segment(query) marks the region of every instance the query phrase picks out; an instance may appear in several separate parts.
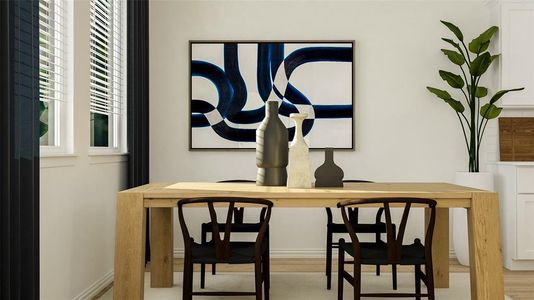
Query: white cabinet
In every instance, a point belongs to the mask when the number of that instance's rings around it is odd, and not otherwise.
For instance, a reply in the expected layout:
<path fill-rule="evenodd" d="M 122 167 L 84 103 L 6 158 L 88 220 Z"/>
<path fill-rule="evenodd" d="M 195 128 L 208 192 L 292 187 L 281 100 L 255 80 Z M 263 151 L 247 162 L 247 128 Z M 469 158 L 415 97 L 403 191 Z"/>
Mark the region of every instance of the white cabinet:
<path fill-rule="evenodd" d="M 534 194 L 518 194 L 517 199 L 517 259 L 534 259 Z M 534 181 L 530 184 L 534 185 Z"/>
<path fill-rule="evenodd" d="M 501 60 L 501 85 L 502 89 L 525 87 L 523 91 L 514 93 L 510 93 L 503 97 L 502 106 L 507 107 L 534 107 L 534 2 L 513 3 L 503 3 L 501 7 L 501 17 L 500 36 L 502 53 Z"/>
<path fill-rule="evenodd" d="M 505 267 L 511 270 L 534 270 L 534 162 L 499 162 L 495 164 L 496 182 L 497 190 L 499 194 L 501 218 L 501 230 L 503 254 Z"/>

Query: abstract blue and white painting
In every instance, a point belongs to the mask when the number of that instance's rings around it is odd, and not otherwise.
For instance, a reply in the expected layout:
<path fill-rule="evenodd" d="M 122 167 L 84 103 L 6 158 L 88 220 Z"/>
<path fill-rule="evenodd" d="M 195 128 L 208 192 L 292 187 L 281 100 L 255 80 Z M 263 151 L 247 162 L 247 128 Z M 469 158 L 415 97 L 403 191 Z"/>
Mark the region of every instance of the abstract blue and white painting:
<path fill-rule="evenodd" d="M 289 114 L 299 112 L 309 114 L 303 125 L 304 134 L 310 148 L 319 148 L 332 147 L 340 149 L 354 149 L 353 136 L 353 99 L 354 49 L 352 41 L 290 42 L 231 42 L 194 41 L 190 43 L 191 58 L 190 67 L 191 149 L 220 149 L 255 148 L 255 131 L 265 116 L 265 101 L 276 100 L 280 102 L 280 117 L 289 130 L 289 136 L 291 141 L 294 133 L 293 125 L 289 118 Z"/>

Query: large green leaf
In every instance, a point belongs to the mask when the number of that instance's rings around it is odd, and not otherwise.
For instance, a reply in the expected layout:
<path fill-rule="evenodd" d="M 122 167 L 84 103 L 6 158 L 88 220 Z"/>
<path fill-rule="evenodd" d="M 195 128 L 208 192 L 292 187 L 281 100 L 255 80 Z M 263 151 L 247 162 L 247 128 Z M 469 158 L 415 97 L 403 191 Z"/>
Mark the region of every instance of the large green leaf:
<path fill-rule="evenodd" d="M 498 27 L 496 26 L 492 26 L 470 42 L 468 47 L 470 51 L 476 54 L 479 54 L 487 50 L 489 46 L 492 36 L 498 31 Z"/>
<path fill-rule="evenodd" d="M 488 103 L 484 105 L 483 105 L 480 110 L 480 115 L 484 118 L 489 119 L 493 119 L 497 118 L 500 114 L 502 110 L 502 108 L 500 108 L 492 104 Z"/>
<path fill-rule="evenodd" d="M 465 62 L 465 60 L 463 56 L 459 53 L 458 52 L 446 49 L 441 49 L 442 52 L 448 57 L 451 62 L 455 64 L 460 66 L 464 64 Z"/>
<path fill-rule="evenodd" d="M 454 99 L 451 96 L 448 92 L 443 90 L 431 87 L 427 87 L 427 89 L 441 99 L 442 99 L 447 103 L 456 111 L 460 113 L 461 113 L 466 110 L 465 109 L 465 108 L 461 102 Z"/>
<path fill-rule="evenodd" d="M 476 88 L 475 95 L 478 98 L 482 98 L 488 95 L 488 89 L 486 87 L 482 87 L 480 86 Z"/>
<path fill-rule="evenodd" d="M 490 41 L 482 42 L 476 38 L 469 43 L 468 47 L 470 52 L 477 54 L 481 53 L 485 51 L 489 48 Z"/>
<path fill-rule="evenodd" d="M 447 71 L 439 70 L 439 74 L 443 80 L 445 80 L 451 87 L 460 89 L 464 87 L 464 81 L 461 76 L 455 74 Z"/>
<path fill-rule="evenodd" d="M 442 38 L 442 40 L 448 43 L 454 47 L 461 53 L 462 53 L 462 50 L 459 44 L 459 43 L 454 42 L 452 39 L 444 38 Z"/>
<path fill-rule="evenodd" d="M 44 112 L 45 112 L 47 108 L 44 102 L 45 101 L 39 101 L 40 111 L 39 115 L 41 118 Z"/>
<path fill-rule="evenodd" d="M 473 60 L 473 61 L 470 66 L 470 71 L 471 75 L 478 77 L 485 73 L 491 64 L 492 60 L 491 59 L 491 55 L 487 52 L 485 52 Z"/>
<path fill-rule="evenodd" d="M 465 111 L 465 108 L 463 104 L 459 101 L 453 99 L 449 99 L 447 100 L 443 100 L 447 103 L 457 112 L 462 113 Z"/>
<path fill-rule="evenodd" d="M 446 100 L 452 99 L 451 95 L 447 92 L 447 91 L 431 87 L 427 87 L 427 88 L 430 92 L 434 94 L 441 99 Z"/>
<path fill-rule="evenodd" d="M 454 33 L 457 38 L 461 41 L 463 41 L 463 34 L 459 28 L 455 25 L 449 22 L 441 20 L 441 23 L 445 25 L 448 29 Z"/>
<path fill-rule="evenodd" d="M 43 137 L 48 131 L 48 125 L 45 123 L 41 121 L 39 121 L 40 123 L 40 137 Z"/>
<path fill-rule="evenodd" d="M 511 89 L 498 91 L 498 92 L 494 94 L 494 95 L 491 99 L 489 103 L 492 104 L 493 104 L 498 101 L 501 97 L 505 95 L 506 93 L 514 91 L 520 91 L 525 89 L 523 88 L 514 88 L 516 89 Z"/>
<path fill-rule="evenodd" d="M 486 87 L 478 86 L 477 88 L 476 86 L 475 97 L 479 98 L 483 98 L 483 97 L 487 96 L 488 92 L 488 89 Z M 470 85 L 467 85 L 469 93 L 471 94 L 472 90 Z"/>

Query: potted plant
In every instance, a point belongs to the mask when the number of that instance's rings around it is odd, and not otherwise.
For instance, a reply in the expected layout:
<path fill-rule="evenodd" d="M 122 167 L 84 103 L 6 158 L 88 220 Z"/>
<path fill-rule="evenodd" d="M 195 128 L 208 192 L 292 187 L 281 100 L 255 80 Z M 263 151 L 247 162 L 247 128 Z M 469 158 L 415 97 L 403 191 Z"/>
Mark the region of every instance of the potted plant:
<path fill-rule="evenodd" d="M 439 69 L 439 75 L 453 90 L 458 97 L 452 95 L 448 91 L 432 87 L 427 87 L 428 90 L 449 105 L 455 112 L 460 123 L 468 155 L 469 172 L 457 172 L 455 178 L 457 184 L 488 190 L 493 190 L 493 174 L 486 172 L 480 172 L 480 148 L 487 124 L 491 120 L 497 118 L 503 109 L 497 106 L 497 101 L 508 92 L 523 90 L 523 88 L 518 88 L 498 91 L 489 99 L 488 94 L 488 88 L 481 85 L 481 79 L 492 63 L 498 58 L 499 54 L 492 55 L 488 50 L 493 36 L 498 30 L 498 26 L 492 26 L 466 45 L 463 34 L 457 26 L 449 22 L 441 21 L 454 35 L 458 41 L 447 38 L 441 39 L 450 45 L 453 49 L 440 49 L 443 53 L 459 70 L 459 74 Z M 457 258 L 461 264 L 468 265 L 469 261 L 467 233 L 467 218 L 465 209 L 455 209 L 453 213 L 453 223 L 454 229 L 453 242 Z"/>

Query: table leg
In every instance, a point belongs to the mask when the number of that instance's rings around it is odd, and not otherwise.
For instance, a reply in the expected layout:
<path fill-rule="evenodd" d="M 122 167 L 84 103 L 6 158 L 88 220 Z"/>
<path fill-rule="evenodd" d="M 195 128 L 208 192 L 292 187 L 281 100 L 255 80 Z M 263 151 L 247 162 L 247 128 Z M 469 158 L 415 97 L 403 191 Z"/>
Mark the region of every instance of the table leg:
<path fill-rule="evenodd" d="M 150 263 L 151 281 L 151 287 L 172 287 L 173 283 L 173 212 L 172 208 L 151 208 L 150 219 L 150 227 L 151 259 Z"/>
<path fill-rule="evenodd" d="M 432 246 L 432 256 L 434 275 L 434 286 L 437 288 L 449 288 L 449 208 L 436 208 L 436 215 Z M 425 224 L 428 224 L 430 209 L 425 209 Z"/>
<path fill-rule="evenodd" d="M 475 300 L 490 299 L 504 299 L 503 261 L 500 234 L 500 225 L 498 196 L 496 193 L 482 192 L 474 192 L 470 209 L 468 209 L 469 242 L 470 264 L 471 292 L 471 299 Z"/>
<path fill-rule="evenodd" d="M 119 193 L 117 201 L 116 222 L 115 252 L 114 275 L 114 299 L 119 300 L 125 299 L 134 300 L 139 300 L 144 298 L 144 279 L 145 265 L 146 213 L 143 204 L 144 199 L 142 193 Z"/>

